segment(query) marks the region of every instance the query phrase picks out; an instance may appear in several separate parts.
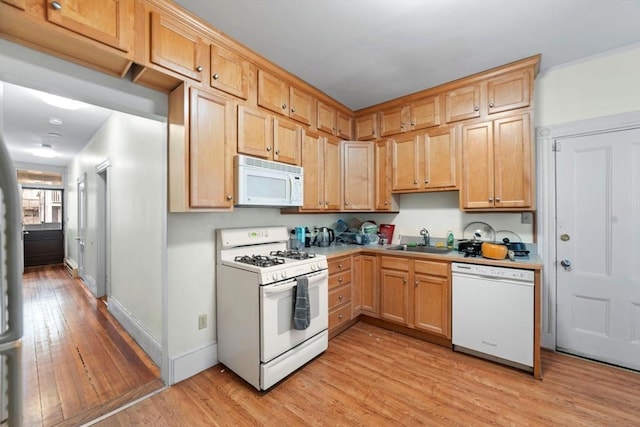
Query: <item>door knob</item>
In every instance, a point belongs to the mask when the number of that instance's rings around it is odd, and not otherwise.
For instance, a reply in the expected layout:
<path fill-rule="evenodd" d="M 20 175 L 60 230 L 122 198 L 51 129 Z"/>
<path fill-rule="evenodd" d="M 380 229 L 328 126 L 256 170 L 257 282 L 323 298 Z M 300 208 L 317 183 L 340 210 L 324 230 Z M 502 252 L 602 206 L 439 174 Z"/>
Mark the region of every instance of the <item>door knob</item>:
<path fill-rule="evenodd" d="M 570 236 L 569 235 L 565 233 L 565 234 L 560 235 L 560 240 L 564 241 L 568 241 L 570 240 Z"/>
<path fill-rule="evenodd" d="M 569 260 L 565 259 L 562 259 L 560 263 L 562 267 L 566 270 L 570 270 L 571 266 L 571 262 Z"/>

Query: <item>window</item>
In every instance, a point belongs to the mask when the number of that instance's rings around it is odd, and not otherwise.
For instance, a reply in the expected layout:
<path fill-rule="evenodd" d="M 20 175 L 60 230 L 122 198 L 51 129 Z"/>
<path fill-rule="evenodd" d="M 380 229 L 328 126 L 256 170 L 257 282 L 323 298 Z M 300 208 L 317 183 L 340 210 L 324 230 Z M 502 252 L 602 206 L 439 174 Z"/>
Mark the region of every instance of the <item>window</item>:
<path fill-rule="evenodd" d="M 26 228 L 37 229 L 60 229 L 62 226 L 62 190 L 56 190 L 32 188 L 23 188 L 22 193 L 22 201 L 23 223 Z"/>

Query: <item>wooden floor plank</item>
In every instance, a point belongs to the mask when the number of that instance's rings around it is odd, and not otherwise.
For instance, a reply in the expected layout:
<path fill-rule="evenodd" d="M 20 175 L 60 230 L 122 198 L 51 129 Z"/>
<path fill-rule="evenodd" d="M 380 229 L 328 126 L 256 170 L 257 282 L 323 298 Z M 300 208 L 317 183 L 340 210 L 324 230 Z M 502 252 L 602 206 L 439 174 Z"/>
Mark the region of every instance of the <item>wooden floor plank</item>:
<path fill-rule="evenodd" d="M 63 266 L 29 268 L 23 276 L 24 305 L 23 370 L 23 391 L 24 425 L 48 427 L 75 420 L 91 420 L 163 386 L 159 379 L 159 370 L 142 350 L 107 311 L 102 302 L 94 298 L 81 280 L 71 278 Z"/>
<path fill-rule="evenodd" d="M 167 389 L 96 424 L 102 426 L 152 425 L 163 426 L 325 425 L 338 426 L 434 425 L 441 426 L 495 425 L 502 426 L 640 426 L 640 374 L 557 353 L 542 351 L 544 378 L 538 381 L 528 373 L 500 365 L 363 323 L 357 324 L 332 340 L 328 350 L 267 392 L 259 392 L 222 365 L 218 365 Z"/>

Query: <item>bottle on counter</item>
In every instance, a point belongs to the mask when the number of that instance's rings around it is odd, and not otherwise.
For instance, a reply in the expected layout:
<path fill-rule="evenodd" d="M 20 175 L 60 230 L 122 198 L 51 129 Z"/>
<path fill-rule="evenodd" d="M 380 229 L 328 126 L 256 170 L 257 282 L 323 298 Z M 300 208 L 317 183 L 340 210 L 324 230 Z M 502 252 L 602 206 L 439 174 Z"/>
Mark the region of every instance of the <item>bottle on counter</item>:
<path fill-rule="evenodd" d="M 452 231 L 448 231 L 447 234 L 447 248 L 452 249 L 453 249 L 454 245 L 454 236 Z"/>

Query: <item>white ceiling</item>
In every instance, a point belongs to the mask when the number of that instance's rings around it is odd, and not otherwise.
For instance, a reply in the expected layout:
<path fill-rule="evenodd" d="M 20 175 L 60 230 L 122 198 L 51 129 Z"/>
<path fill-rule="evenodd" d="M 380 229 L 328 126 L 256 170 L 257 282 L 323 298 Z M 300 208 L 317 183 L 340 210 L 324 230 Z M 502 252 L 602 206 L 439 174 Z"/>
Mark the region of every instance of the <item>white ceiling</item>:
<path fill-rule="evenodd" d="M 355 110 L 540 53 L 542 70 L 640 42 L 640 0 L 214 0 L 174 0 L 179 4 L 198 15 L 236 40 Z M 4 137 L 14 161 L 66 166 L 74 154 L 86 144 L 109 116 L 109 111 L 96 107 L 69 111 L 54 109 L 41 101 L 31 90 L 19 91 L 17 87 L 3 82 L 2 115 Z M 52 160 L 33 157 L 30 151 L 43 143 L 50 143 L 60 155 Z M 48 124 L 48 117 L 62 117 L 64 125 L 56 126 Z M 60 133 L 60 137 L 49 138 L 49 132 Z"/>

